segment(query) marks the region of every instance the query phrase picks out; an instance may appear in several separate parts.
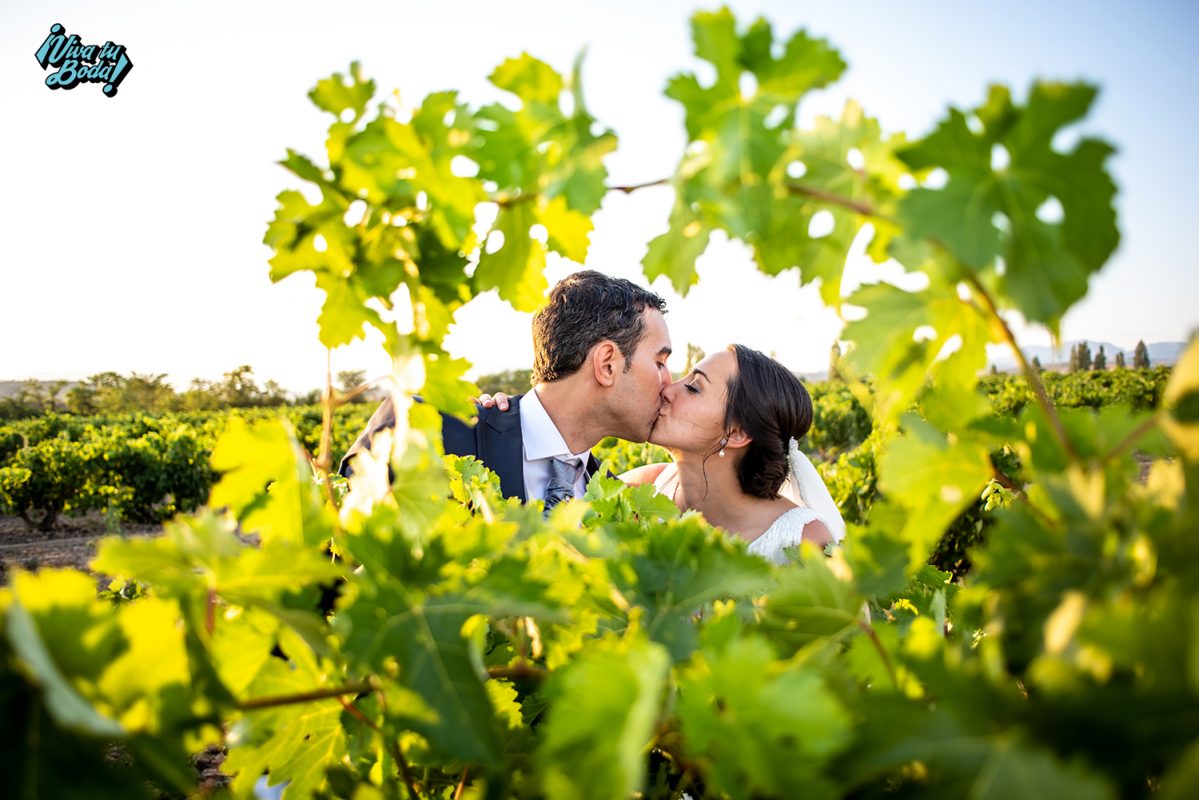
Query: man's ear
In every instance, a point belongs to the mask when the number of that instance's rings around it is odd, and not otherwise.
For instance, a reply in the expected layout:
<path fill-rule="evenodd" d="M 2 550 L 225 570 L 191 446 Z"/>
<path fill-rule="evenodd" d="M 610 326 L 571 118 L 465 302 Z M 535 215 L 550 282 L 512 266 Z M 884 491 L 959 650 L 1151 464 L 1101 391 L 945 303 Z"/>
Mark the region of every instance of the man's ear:
<path fill-rule="evenodd" d="M 747 447 L 753 440 L 751 436 L 741 429 L 737 427 L 733 427 L 726 434 L 724 447 L 734 449 Z"/>
<path fill-rule="evenodd" d="M 616 344 L 610 340 L 604 340 L 593 347 L 589 359 L 596 382 L 601 386 L 608 387 L 613 385 L 619 372 L 624 370 L 623 355 Z"/>

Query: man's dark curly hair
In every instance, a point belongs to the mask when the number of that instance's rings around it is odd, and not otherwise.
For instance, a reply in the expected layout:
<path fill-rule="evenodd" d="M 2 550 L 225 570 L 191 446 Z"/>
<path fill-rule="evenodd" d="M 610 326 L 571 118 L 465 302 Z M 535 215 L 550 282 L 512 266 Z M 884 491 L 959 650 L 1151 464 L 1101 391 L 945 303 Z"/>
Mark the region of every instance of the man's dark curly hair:
<path fill-rule="evenodd" d="M 575 273 L 561 280 L 551 291 L 548 302 L 533 318 L 534 363 L 531 379 L 533 384 L 556 381 L 575 373 L 582 365 L 591 347 L 604 340 L 612 340 L 626 359 L 626 372 L 645 327 L 642 313 L 647 307 L 666 313 L 665 301 L 659 296 L 628 281 L 589 270 Z"/>

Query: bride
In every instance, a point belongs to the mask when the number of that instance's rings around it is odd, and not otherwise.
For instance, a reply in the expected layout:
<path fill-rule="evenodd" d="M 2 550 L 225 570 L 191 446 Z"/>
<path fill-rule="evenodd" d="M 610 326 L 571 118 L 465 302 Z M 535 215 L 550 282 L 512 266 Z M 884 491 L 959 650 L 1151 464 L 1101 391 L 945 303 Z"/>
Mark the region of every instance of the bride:
<path fill-rule="evenodd" d="M 670 497 L 681 510 L 697 510 L 711 523 L 747 541 L 749 550 L 777 564 L 786 562 L 786 549 L 807 541 L 821 548 L 844 537 L 845 525 L 819 474 L 796 444 L 812 425 L 812 402 L 801 382 L 779 362 L 755 350 L 735 344 L 702 360 L 685 376 L 663 388 L 659 415 L 647 440 L 668 450 L 674 461 L 641 466 L 618 476 L 629 485 L 653 484 L 657 492 Z M 481 405 L 507 407 L 506 394 L 480 396 Z"/>
<path fill-rule="evenodd" d="M 627 483 L 637 485 L 652 482 L 658 492 L 670 497 L 680 509 L 698 510 L 709 522 L 747 540 L 750 551 L 778 564 L 786 561 L 785 548 L 798 546 L 801 540 L 821 548 L 844 537 L 845 525 L 821 478 L 796 444 L 812 425 L 812 401 L 800 381 L 776 360 L 743 345 L 730 345 L 727 350 L 707 356 L 685 376 L 663 389 L 661 407 L 648 441 L 669 450 L 674 462 L 643 465 L 619 476 Z"/>

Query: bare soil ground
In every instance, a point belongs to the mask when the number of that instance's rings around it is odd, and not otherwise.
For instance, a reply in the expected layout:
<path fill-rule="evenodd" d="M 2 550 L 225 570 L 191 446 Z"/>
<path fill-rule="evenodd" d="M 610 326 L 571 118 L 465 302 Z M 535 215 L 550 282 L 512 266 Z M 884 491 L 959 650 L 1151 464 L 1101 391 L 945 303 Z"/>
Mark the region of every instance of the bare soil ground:
<path fill-rule="evenodd" d="M 96 542 L 108 533 L 104 518 L 95 514 L 77 518 L 60 518 L 51 530 L 46 532 L 30 528 L 18 517 L 0 516 L 0 581 L 7 582 L 8 575 L 13 568 L 32 570 L 44 567 L 70 567 L 85 570 L 95 553 Z M 161 532 L 161 525 L 122 523 L 119 532 L 126 536 L 151 536 Z"/>

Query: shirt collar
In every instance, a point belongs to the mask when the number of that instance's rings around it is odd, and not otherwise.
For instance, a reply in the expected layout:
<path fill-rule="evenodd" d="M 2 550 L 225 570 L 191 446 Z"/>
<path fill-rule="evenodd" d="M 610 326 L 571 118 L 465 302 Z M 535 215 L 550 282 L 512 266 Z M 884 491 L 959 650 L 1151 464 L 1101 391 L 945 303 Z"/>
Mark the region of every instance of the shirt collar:
<path fill-rule="evenodd" d="M 588 452 L 578 453 L 571 453 L 561 434 L 541 403 L 535 390 L 531 390 L 522 397 L 520 405 L 520 417 L 524 454 L 526 461 L 532 461 L 554 457 L 566 459 L 577 458 L 583 465 L 587 464 Z"/>

